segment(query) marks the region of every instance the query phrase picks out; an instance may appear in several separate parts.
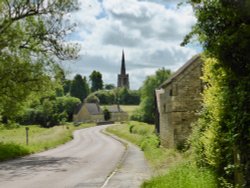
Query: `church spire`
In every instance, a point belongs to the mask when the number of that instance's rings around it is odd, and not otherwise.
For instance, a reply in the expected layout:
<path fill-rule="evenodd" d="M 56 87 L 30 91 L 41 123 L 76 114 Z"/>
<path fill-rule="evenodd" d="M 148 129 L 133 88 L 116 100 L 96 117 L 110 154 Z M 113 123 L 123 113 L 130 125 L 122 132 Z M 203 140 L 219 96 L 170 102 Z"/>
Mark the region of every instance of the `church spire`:
<path fill-rule="evenodd" d="M 125 61 L 125 57 L 124 50 L 122 50 L 122 54 L 121 67 L 121 72 L 122 73 L 118 74 L 118 82 L 117 86 L 120 87 L 124 87 L 128 89 L 129 89 L 129 75 L 127 74 L 126 73 Z"/>
<path fill-rule="evenodd" d="M 125 59 L 124 50 L 122 50 L 122 60 L 121 64 L 122 62 L 121 69 L 121 75 L 126 75 L 126 70 L 125 63 Z"/>

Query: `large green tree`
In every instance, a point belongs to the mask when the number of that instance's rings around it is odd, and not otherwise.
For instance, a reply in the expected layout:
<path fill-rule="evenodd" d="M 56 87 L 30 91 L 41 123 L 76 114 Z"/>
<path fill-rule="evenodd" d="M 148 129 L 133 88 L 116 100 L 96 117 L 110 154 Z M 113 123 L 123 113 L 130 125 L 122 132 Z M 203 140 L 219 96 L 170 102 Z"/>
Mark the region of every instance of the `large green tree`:
<path fill-rule="evenodd" d="M 141 101 L 139 106 L 139 110 L 137 112 L 134 116 L 135 119 L 149 123 L 154 123 L 155 121 L 155 111 L 154 106 L 155 106 L 154 102 L 155 94 L 155 89 L 156 89 L 167 79 L 168 79 L 171 73 L 170 70 L 167 70 L 164 68 L 157 70 L 155 74 L 151 76 L 148 76 L 144 82 L 143 85 L 140 90 L 141 92 Z"/>
<path fill-rule="evenodd" d="M 70 95 L 74 97 L 78 98 L 83 102 L 84 99 L 88 96 L 89 92 L 89 87 L 85 76 L 83 79 L 82 76 L 78 74 L 74 77 L 74 80 L 72 82 L 70 91 Z"/>
<path fill-rule="evenodd" d="M 103 84 L 102 75 L 100 72 L 94 70 L 89 77 L 91 82 L 91 91 L 94 92 L 100 90 L 104 89 L 103 88 Z"/>
<path fill-rule="evenodd" d="M 249 127 L 250 123 L 250 95 L 249 95 L 250 81 L 250 0 L 191 0 L 189 1 L 193 6 L 197 18 L 197 22 L 192 31 L 184 40 L 184 44 L 190 41 L 191 37 L 197 37 L 203 46 L 206 56 L 216 60 L 208 60 L 210 67 L 206 69 L 204 77 L 213 80 L 207 84 L 208 88 L 205 90 L 204 109 L 200 121 L 206 123 L 200 123 L 200 135 L 207 135 L 207 138 L 202 140 L 202 136 L 196 140 L 203 144 L 198 154 L 207 160 L 203 161 L 210 166 L 214 167 L 221 178 L 221 185 L 225 186 L 225 182 L 244 187 L 250 187 L 250 131 Z M 210 103 L 212 98 L 214 98 L 214 104 Z M 203 142 L 205 140 L 209 141 L 207 145 Z M 217 77 L 215 73 L 220 74 Z M 217 108 L 211 108 L 212 105 Z M 217 63 L 210 63 L 215 61 Z"/>
<path fill-rule="evenodd" d="M 45 91 L 49 88 L 51 74 L 53 69 L 52 67 L 56 59 L 71 59 L 76 57 L 79 48 L 74 44 L 70 44 L 64 40 L 65 35 L 71 31 L 73 26 L 65 17 L 66 14 L 76 9 L 77 3 L 75 0 L 38 0 L 34 1 L 20 0 L 5 0 L 0 2 L 0 90 L 0 112 L 3 116 L 5 120 L 9 117 L 14 116 L 20 110 L 24 103 L 29 97 L 33 93 L 39 94 Z"/>

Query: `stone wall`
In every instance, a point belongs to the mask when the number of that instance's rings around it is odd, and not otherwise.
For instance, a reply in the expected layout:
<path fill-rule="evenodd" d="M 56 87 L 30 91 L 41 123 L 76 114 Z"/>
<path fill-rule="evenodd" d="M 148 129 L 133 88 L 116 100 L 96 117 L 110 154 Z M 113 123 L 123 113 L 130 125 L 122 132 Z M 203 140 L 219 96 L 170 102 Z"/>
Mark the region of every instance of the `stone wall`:
<path fill-rule="evenodd" d="M 160 103 L 160 118 L 160 133 L 161 143 L 163 146 L 172 148 L 177 146 L 181 146 L 185 142 L 191 131 L 191 124 L 197 120 L 199 110 L 201 109 L 201 101 L 202 83 L 200 78 L 201 76 L 201 70 L 202 64 L 200 59 L 197 55 L 184 65 L 180 70 L 161 86 L 164 91 L 159 97 Z"/>

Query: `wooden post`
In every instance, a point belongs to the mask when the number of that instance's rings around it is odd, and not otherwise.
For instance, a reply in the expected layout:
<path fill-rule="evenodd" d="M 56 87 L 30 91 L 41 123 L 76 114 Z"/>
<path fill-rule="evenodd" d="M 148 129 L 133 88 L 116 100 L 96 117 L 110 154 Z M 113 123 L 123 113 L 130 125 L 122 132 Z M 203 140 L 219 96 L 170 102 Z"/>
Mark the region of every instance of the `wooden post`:
<path fill-rule="evenodd" d="M 26 145 L 30 144 L 29 143 L 29 137 L 28 130 L 29 132 L 29 127 L 27 127 L 25 128 L 26 132 Z"/>

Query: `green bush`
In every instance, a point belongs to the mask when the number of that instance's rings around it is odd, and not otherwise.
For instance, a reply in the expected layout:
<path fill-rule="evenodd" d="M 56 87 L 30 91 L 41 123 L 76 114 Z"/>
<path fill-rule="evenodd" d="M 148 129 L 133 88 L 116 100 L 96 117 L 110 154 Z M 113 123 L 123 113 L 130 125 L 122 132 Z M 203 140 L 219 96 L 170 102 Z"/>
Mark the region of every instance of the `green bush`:
<path fill-rule="evenodd" d="M 72 121 L 74 111 L 78 104 L 79 106 L 81 102 L 78 98 L 67 96 L 62 96 L 64 97 L 48 98 L 42 99 L 41 102 L 29 108 L 26 108 L 22 114 L 17 117 L 17 122 L 24 125 L 37 124 L 41 125 L 44 127 L 51 127 L 67 121 Z"/>
<path fill-rule="evenodd" d="M 0 161 L 6 160 L 9 159 L 13 159 L 17 157 L 18 156 L 23 156 L 31 153 L 28 149 L 20 145 L 12 143 L 4 143 L 0 142 Z"/>
<path fill-rule="evenodd" d="M 130 122 L 129 123 L 129 127 L 130 127 L 129 129 L 132 134 L 138 134 L 143 136 L 150 135 L 153 133 L 154 133 L 154 129 L 155 129 L 153 125 L 146 124 L 146 123 L 132 121 Z"/>
<path fill-rule="evenodd" d="M 152 134 L 153 135 L 149 135 L 143 138 L 140 146 L 143 151 L 144 151 L 148 149 L 155 149 L 159 147 L 160 145 L 160 141 L 158 137 L 156 135 Z"/>

